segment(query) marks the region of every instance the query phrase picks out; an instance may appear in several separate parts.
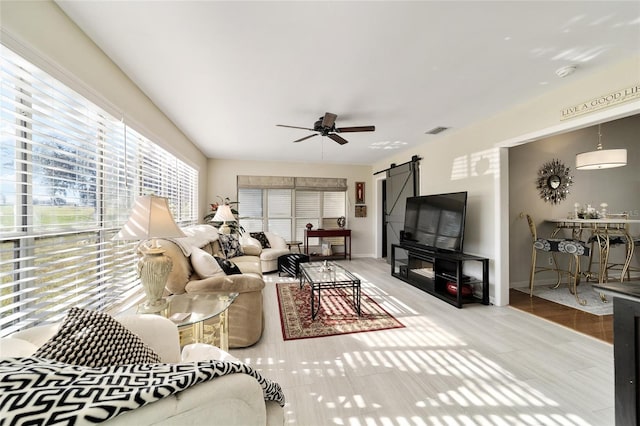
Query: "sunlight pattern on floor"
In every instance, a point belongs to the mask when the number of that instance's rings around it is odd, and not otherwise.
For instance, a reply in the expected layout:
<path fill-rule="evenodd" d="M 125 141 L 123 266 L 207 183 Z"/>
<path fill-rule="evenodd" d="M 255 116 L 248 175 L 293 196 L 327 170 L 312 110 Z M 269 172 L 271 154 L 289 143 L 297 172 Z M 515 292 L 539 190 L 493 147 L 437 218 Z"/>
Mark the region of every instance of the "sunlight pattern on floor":
<path fill-rule="evenodd" d="M 368 268 L 358 268 L 357 273 L 367 294 L 404 324 L 404 328 L 296 341 L 282 342 L 277 318 L 270 318 L 263 340 L 254 347 L 231 352 L 283 386 L 287 398 L 286 425 L 339 425 L 362 426 L 405 425 L 599 425 L 613 424 L 613 383 L 611 366 L 602 364 L 600 353 L 590 354 L 581 336 L 512 309 L 482 306 L 457 309 L 405 286 L 399 287 L 396 281 L 382 279 Z M 273 292 L 266 297 L 270 312 L 277 309 Z M 271 282 L 283 282 L 284 278 L 270 277 Z M 611 349 L 602 351 L 608 358 Z"/>

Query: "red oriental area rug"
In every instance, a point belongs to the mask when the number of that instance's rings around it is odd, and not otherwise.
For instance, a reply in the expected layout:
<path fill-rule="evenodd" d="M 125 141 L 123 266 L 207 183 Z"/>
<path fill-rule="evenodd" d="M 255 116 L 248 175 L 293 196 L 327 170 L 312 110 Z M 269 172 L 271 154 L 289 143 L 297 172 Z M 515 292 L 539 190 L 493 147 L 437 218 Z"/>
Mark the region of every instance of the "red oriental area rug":
<path fill-rule="evenodd" d="M 298 283 L 276 283 L 282 329 L 284 340 L 292 340 L 380 330 L 405 327 L 362 291 L 361 296 L 361 314 L 359 317 L 353 305 L 350 291 L 345 289 L 322 290 L 321 308 L 313 322 L 311 318 L 310 295 L 309 285 L 305 284 L 301 290 Z"/>

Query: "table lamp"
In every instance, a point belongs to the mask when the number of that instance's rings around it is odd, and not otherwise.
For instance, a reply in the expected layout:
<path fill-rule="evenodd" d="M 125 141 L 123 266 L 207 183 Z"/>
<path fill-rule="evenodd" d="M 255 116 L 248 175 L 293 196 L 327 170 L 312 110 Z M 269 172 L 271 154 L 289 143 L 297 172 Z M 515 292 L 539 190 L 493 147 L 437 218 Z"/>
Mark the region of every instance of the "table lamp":
<path fill-rule="evenodd" d="M 156 238 L 186 237 L 176 224 L 168 206 L 167 198 L 150 195 L 151 196 L 142 196 L 137 199 L 128 220 L 120 231 L 113 239 L 118 240 L 139 240 L 144 242 L 139 246 L 143 256 L 138 263 L 138 275 L 146 295 L 146 301 L 139 307 L 139 311 L 146 313 L 158 312 L 164 309 L 167 303 L 163 296 L 167 278 L 172 269 L 172 261 L 170 257 L 164 255 L 165 250 L 158 245 Z"/>
<path fill-rule="evenodd" d="M 231 210 L 230 206 L 226 204 L 221 204 L 218 208 L 212 220 L 212 221 L 217 222 L 223 222 L 218 231 L 223 234 L 231 234 L 231 229 L 227 223 L 228 222 L 236 222 L 236 219 Z"/>

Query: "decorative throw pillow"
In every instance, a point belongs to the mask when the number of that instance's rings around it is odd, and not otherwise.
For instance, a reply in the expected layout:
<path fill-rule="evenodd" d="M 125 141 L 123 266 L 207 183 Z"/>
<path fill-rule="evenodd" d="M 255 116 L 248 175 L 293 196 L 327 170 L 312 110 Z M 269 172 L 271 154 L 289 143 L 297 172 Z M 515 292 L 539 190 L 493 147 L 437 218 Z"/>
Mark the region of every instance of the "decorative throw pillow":
<path fill-rule="evenodd" d="M 242 274 L 242 273 L 236 264 L 235 264 L 229 260 L 220 258 L 219 257 L 215 257 L 215 259 L 226 275 Z"/>
<path fill-rule="evenodd" d="M 242 248 L 240 244 L 239 238 L 237 234 L 219 234 L 219 241 L 222 251 L 227 259 L 235 257 L 244 255 Z"/>
<path fill-rule="evenodd" d="M 267 237 L 264 232 L 250 232 L 250 236 L 258 240 L 261 244 L 263 249 L 267 248 L 271 248 L 269 241 Z"/>
<path fill-rule="evenodd" d="M 190 256 L 192 267 L 201 278 L 204 278 L 227 275 L 213 256 L 200 248 L 193 248 Z"/>
<path fill-rule="evenodd" d="M 130 364 L 147 364 L 160 362 L 160 356 L 148 346 L 137 336 L 108 314 L 79 308 L 71 308 L 57 333 L 36 351 L 33 356 L 75 365 L 94 367 L 114 366 Z"/>

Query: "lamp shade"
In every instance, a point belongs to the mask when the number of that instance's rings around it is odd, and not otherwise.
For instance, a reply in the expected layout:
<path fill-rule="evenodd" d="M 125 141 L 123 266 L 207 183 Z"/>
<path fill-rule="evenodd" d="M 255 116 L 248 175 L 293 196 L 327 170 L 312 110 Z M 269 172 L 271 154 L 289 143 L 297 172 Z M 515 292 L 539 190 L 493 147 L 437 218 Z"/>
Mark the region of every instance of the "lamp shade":
<path fill-rule="evenodd" d="M 236 219 L 231 210 L 230 206 L 225 204 L 221 204 L 218 208 L 212 220 L 215 222 L 235 222 Z"/>
<path fill-rule="evenodd" d="M 142 196 L 137 199 L 128 220 L 120 231 L 113 239 L 116 240 L 145 240 L 157 238 L 185 237 L 185 235 L 176 224 L 169 209 L 167 198 L 150 195 L 151 196 Z"/>
<path fill-rule="evenodd" d="M 612 168 L 624 166 L 627 164 L 627 149 L 610 149 L 606 150 L 602 149 L 596 149 L 598 150 L 576 154 L 576 169 L 581 170 L 590 170 Z"/>

